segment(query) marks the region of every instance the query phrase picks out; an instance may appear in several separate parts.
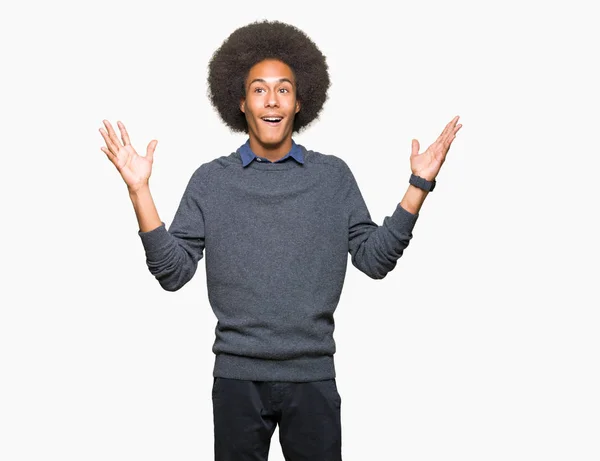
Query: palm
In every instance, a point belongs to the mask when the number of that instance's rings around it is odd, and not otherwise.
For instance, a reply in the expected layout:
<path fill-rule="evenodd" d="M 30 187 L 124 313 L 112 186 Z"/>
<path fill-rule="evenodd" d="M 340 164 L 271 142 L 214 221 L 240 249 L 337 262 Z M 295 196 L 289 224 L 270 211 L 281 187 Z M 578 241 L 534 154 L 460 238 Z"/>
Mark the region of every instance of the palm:
<path fill-rule="evenodd" d="M 104 123 L 107 130 L 99 129 L 106 142 L 107 147 L 101 148 L 120 173 L 128 188 L 133 191 L 138 189 L 148 183 L 152 171 L 153 155 L 157 142 L 154 140 L 150 142 L 147 148 L 147 153 L 145 157 L 138 154 L 130 143 L 129 137 L 124 125 L 120 121 L 118 123 L 122 138 L 122 142 L 118 139 L 116 134 L 110 123 L 105 120 Z"/>
<path fill-rule="evenodd" d="M 423 153 L 419 154 L 419 143 L 415 138 L 412 142 L 412 150 L 410 159 L 412 172 L 416 175 L 430 181 L 434 180 L 446 158 L 446 155 L 458 131 L 462 125 L 457 123 L 459 117 L 457 116 L 447 124 L 443 131 L 433 144 L 430 145 Z"/>
<path fill-rule="evenodd" d="M 117 159 L 114 163 L 129 188 L 148 180 L 151 174 L 152 164 L 148 159 L 139 155 L 131 145 L 127 145 L 120 148 L 116 155 Z"/>

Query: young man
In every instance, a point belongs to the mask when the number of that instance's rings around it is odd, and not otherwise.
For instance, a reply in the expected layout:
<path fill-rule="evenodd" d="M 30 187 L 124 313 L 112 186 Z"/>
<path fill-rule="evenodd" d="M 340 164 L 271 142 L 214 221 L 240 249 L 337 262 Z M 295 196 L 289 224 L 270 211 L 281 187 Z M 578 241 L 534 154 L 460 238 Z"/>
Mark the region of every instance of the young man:
<path fill-rule="evenodd" d="M 421 206 L 461 125 L 456 116 L 427 150 L 419 155 L 419 143 L 413 139 L 410 183 L 404 197 L 380 227 L 372 221 L 357 184 L 347 164 L 338 157 L 309 150 L 293 141 L 292 135 L 310 124 L 318 115 L 326 99 L 330 83 L 325 57 L 305 34 L 293 26 L 275 21 L 254 22 L 233 32 L 211 58 L 208 81 L 211 101 L 230 129 L 247 133 L 248 141 L 232 153 L 201 165 L 191 177 L 169 230 L 158 216 L 148 185 L 156 142 L 151 140 L 144 158 L 132 148 L 125 126 L 118 121 L 122 144 L 108 121 L 100 131 L 108 146 L 102 149 L 124 178 L 138 219 L 140 237 L 146 253 L 148 268 L 165 290 L 176 291 L 193 277 L 199 260 L 205 256 L 208 296 L 217 319 L 213 392 L 215 460 L 266 460 L 274 428 L 279 425 L 280 443 L 286 460 L 341 461 L 340 397 L 335 380 L 334 312 L 341 294 L 349 253 L 354 266 L 374 279 L 380 279 L 393 269 L 408 244 Z"/>

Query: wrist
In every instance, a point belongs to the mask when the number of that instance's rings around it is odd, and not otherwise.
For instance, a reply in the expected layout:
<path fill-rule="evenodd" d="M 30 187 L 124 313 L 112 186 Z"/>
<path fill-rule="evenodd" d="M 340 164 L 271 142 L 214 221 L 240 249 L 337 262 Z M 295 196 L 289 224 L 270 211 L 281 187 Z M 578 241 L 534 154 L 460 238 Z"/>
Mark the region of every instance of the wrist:
<path fill-rule="evenodd" d="M 428 192 L 414 186 L 410 184 L 400 203 L 400 206 L 410 213 L 415 214 L 419 213 L 423 203 L 428 194 Z"/>
<path fill-rule="evenodd" d="M 428 173 L 424 171 L 418 171 L 412 170 L 411 173 L 424 179 L 428 181 L 432 181 L 435 180 L 435 173 L 431 173 L 431 172 Z"/>
<path fill-rule="evenodd" d="M 136 186 L 137 187 L 129 187 L 128 185 L 128 192 L 131 199 L 135 198 L 149 194 L 149 187 L 148 183 L 144 183 L 144 184 Z"/>

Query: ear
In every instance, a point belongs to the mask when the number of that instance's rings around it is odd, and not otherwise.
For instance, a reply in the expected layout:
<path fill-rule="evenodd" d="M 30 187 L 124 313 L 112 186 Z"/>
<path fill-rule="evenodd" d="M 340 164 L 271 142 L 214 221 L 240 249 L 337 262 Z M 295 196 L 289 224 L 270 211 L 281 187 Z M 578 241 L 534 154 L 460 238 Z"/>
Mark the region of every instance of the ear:
<path fill-rule="evenodd" d="M 245 99 L 243 96 L 240 100 L 240 108 L 241 112 L 245 113 Z"/>
<path fill-rule="evenodd" d="M 300 111 L 301 105 L 300 101 L 298 100 L 296 100 L 295 114 L 296 114 Z"/>

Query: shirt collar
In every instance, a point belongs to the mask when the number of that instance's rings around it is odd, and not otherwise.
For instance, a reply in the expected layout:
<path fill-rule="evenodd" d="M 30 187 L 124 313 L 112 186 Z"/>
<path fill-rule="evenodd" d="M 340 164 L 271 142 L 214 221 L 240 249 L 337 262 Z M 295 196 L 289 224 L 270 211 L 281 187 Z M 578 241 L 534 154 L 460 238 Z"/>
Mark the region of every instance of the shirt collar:
<path fill-rule="evenodd" d="M 238 150 L 240 154 L 243 168 L 244 167 L 251 163 L 255 159 L 257 158 L 256 154 L 250 149 L 249 138 Z M 303 164 L 304 162 L 302 150 L 292 139 L 292 146 L 290 151 L 282 158 L 273 163 L 277 163 L 281 162 L 285 160 L 289 157 L 291 157 L 299 163 Z M 271 162 L 267 158 L 261 157 L 265 162 Z"/>

